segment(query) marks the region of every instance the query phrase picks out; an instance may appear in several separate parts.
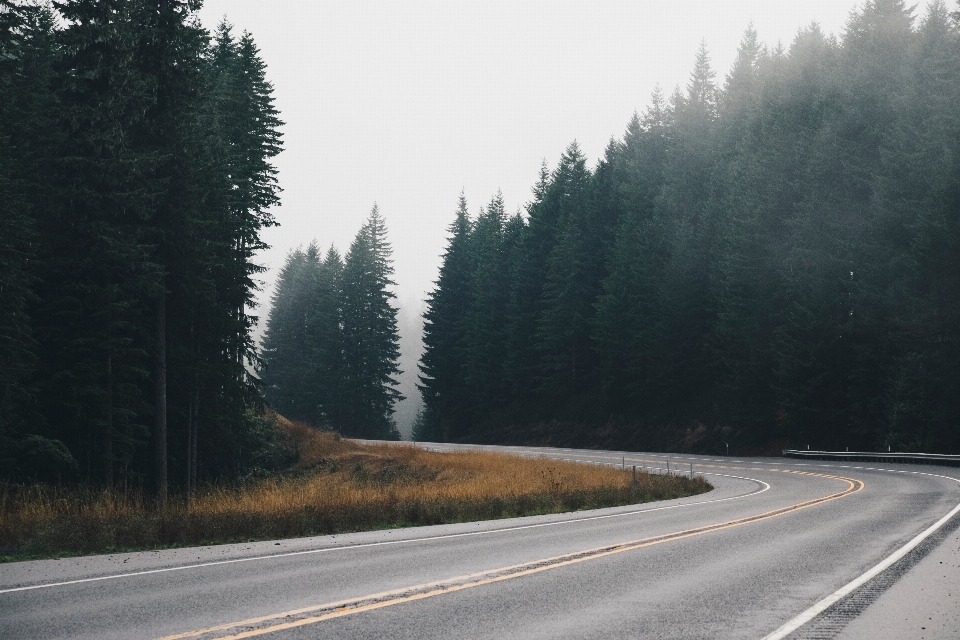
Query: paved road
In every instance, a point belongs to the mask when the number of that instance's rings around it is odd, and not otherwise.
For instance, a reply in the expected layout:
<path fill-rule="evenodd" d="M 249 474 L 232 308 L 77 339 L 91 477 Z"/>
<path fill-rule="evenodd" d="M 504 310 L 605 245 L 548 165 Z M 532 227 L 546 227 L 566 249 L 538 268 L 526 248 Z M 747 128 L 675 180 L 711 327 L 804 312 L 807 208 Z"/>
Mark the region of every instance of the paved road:
<path fill-rule="evenodd" d="M 764 638 L 877 565 L 954 509 L 960 501 L 959 471 L 938 467 L 729 458 L 548 449 L 504 448 L 518 453 L 610 463 L 677 470 L 705 475 L 716 488 L 708 494 L 672 501 L 579 513 L 279 541 L 8 564 L 0 566 L 0 638 L 160 638 L 263 637 L 280 640 L 296 638 Z M 892 637 L 875 633 L 884 616 L 897 609 L 888 594 L 906 590 L 921 609 L 928 600 L 948 609 L 936 632 L 924 630 L 911 637 L 956 637 L 949 627 L 955 598 L 924 598 L 917 588 L 939 593 L 932 575 L 956 575 L 933 562 L 954 539 L 957 517 L 949 521 L 900 561 L 790 634 L 789 637 Z"/>

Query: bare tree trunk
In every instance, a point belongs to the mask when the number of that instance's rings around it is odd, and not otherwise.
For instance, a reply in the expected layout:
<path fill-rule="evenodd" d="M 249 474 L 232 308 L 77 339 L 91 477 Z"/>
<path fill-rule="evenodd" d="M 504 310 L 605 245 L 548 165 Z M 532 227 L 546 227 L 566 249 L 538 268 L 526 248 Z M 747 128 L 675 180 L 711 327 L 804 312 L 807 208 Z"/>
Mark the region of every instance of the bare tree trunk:
<path fill-rule="evenodd" d="M 187 426 L 186 471 L 185 484 L 188 494 L 188 499 L 192 500 L 193 492 L 193 483 L 192 485 L 193 471 L 192 467 L 193 463 L 194 429 L 194 403 L 192 393 L 187 410 Z M 194 333 L 194 323 L 191 319 L 190 332 L 190 348 L 194 366 L 196 367 Z"/>
<path fill-rule="evenodd" d="M 187 427 L 186 472 L 185 483 L 188 493 L 188 497 L 192 498 L 192 492 L 193 488 L 191 483 L 192 473 L 193 449 L 193 431 L 194 427 L 193 420 L 193 415 L 194 411 L 192 397 L 188 405 L 187 416 Z"/>
<path fill-rule="evenodd" d="M 158 302 L 157 311 L 157 354 L 154 379 L 155 385 L 155 416 L 154 441 L 155 482 L 158 495 L 162 503 L 166 502 L 168 488 L 167 465 L 167 432 L 166 381 L 166 326 L 165 307 L 166 293 L 163 292 Z"/>
<path fill-rule="evenodd" d="M 192 450 L 190 462 L 190 484 L 191 490 L 195 490 L 197 486 L 197 453 L 199 409 L 200 398 L 199 383 L 195 389 L 195 396 L 192 404 L 193 416 L 192 443 L 191 448 Z"/>
<path fill-rule="evenodd" d="M 113 487 L 114 483 L 113 425 L 113 411 L 114 407 L 113 386 L 112 363 L 112 355 L 108 355 L 106 361 L 107 387 L 107 396 L 104 437 L 104 479 L 106 486 Z"/>

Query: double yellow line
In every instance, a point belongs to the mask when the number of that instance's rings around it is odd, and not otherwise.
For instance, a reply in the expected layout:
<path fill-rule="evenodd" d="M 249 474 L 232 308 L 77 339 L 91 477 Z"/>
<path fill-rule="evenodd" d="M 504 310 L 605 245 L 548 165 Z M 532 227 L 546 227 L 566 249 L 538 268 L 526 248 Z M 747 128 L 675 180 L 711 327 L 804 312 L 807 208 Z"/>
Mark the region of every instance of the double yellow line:
<path fill-rule="evenodd" d="M 230 640 L 253 637 L 346 616 L 512 579 L 679 539 L 687 538 L 773 518 L 844 497 L 863 489 L 864 483 L 860 480 L 826 474 L 801 471 L 764 469 L 774 471 L 838 480 L 848 484 L 845 490 L 825 496 L 755 515 L 724 522 L 572 553 L 421 584 L 344 600 L 330 602 L 163 637 L 157 640 L 177 640 L 191 638 Z"/>

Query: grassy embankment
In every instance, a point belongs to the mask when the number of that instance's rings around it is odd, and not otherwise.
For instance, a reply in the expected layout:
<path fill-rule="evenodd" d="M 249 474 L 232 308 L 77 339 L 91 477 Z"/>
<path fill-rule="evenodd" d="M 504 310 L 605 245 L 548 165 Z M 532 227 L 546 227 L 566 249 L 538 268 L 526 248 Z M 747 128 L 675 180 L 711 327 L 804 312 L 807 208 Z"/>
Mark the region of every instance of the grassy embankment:
<path fill-rule="evenodd" d="M 675 498 L 704 492 L 712 488 L 704 479 L 638 473 L 636 489 L 631 492 L 631 474 L 615 468 L 480 452 L 434 453 L 407 445 L 363 445 L 278 418 L 277 424 L 296 461 L 289 469 L 234 486 L 210 486 L 190 498 L 172 496 L 164 507 L 140 493 L 44 486 L 0 486 L 0 560 L 268 539 L 283 538 L 401 526 L 436 524 L 559 512 Z"/>

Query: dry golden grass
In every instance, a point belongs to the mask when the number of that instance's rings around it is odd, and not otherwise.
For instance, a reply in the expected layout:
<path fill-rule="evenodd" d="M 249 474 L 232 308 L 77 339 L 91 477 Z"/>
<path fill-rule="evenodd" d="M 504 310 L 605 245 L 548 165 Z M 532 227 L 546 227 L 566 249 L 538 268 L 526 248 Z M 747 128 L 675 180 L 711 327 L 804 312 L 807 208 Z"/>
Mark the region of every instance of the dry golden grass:
<path fill-rule="evenodd" d="M 558 512 L 679 497 L 708 491 L 710 486 L 701 478 L 638 474 L 636 490 L 631 492 L 631 473 L 608 467 L 480 452 L 435 453 L 403 444 L 364 445 L 279 418 L 275 420 L 298 457 L 297 467 L 289 473 L 233 486 L 210 486 L 192 497 L 174 496 L 163 507 L 139 493 L 41 486 L 0 487 L 0 553 L 9 559 L 65 553 L 83 553 L 246 540 L 280 538 L 398 526 L 432 524 Z"/>

